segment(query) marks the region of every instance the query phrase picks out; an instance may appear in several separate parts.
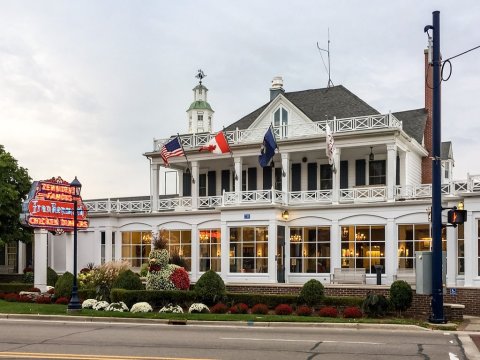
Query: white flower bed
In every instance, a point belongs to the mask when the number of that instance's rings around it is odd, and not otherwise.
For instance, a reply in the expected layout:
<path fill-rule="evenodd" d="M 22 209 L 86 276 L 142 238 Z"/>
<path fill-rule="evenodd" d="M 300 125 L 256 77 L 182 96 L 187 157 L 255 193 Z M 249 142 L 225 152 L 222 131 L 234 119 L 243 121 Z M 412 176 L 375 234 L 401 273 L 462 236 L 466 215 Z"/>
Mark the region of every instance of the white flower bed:
<path fill-rule="evenodd" d="M 96 305 L 98 301 L 95 299 L 86 299 L 82 304 L 82 309 L 91 309 Z"/>
<path fill-rule="evenodd" d="M 178 305 L 174 305 L 170 304 L 169 305 L 162 307 L 159 311 L 159 313 L 183 313 L 183 309 Z"/>
<path fill-rule="evenodd" d="M 98 301 L 93 307 L 94 310 L 101 311 L 106 310 L 109 305 L 109 303 L 105 301 Z"/>
<path fill-rule="evenodd" d="M 150 304 L 146 302 L 140 302 L 133 305 L 130 311 L 133 313 L 148 312 L 152 312 L 153 310 Z"/>
<path fill-rule="evenodd" d="M 127 306 L 124 302 L 115 302 L 117 303 L 112 303 L 104 310 L 109 311 L 124 312 L 128 312 L 129 310 Z"/>
<path fill-rule="evenodd" d="M 191 313 L 208 313 L 210 312 L 208 307 L 205 305 L 201 303 L 193 303 L 190 307 L 188 312 Z"/>

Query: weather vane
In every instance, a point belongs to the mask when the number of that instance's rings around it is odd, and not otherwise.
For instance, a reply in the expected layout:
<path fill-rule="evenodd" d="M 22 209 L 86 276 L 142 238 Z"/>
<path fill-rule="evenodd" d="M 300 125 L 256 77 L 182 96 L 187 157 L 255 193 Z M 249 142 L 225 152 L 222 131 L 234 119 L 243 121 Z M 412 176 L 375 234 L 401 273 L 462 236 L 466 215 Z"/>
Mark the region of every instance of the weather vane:
<path fill-rule="evenodd" d="M 202 79 L 206 77 L 206 76 L 202 70 L 200 69 L 199 68 L 197 75 L 195 77 L 199 79 L 200 84 L 202 84 Z"/>

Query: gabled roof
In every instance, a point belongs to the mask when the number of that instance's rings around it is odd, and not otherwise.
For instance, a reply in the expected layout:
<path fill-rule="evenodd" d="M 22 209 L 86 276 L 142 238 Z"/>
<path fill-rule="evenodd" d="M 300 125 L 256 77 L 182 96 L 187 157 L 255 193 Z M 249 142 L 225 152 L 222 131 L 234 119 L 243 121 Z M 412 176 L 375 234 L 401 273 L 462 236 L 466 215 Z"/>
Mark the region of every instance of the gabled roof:
<path fill-rule="evenodd" d="M 427 110 L 423 108 L 418 109 L 410 110 L 400 112 L 392 113 L 398 120 L 402 121 L 403 129 L 407 134 L 413 138 L 420 144 L 422 144 L 423 137 L 426 123 L 427 119 Z"/>
<path fill-rule="evenodd" d="M 340 118 L 345 118 L 378 114 L 380 113 L 347 89 L 341 85 L 328 88 L 315 89 L 293 92 L 286 92 L 283 95 L 307 116 L 311 121 L 319 121 L 327 119 Z M 247 129 L 258 117 L 272 101 L 271 101 L 227 127 L 226 130 Z"/>

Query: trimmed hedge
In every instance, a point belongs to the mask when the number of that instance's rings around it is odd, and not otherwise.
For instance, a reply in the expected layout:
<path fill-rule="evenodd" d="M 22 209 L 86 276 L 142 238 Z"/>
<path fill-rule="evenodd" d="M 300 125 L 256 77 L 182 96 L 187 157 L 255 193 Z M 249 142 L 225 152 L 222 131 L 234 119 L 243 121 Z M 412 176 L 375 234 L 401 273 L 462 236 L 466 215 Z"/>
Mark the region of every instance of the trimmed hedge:
<path fill-rule="evenodd" d="M 111 302 L 118 302 L 123 301 L 129 308 L 134 304 L 138 302 L 148 302 L 153 307 L 162 307 L 171 304 L 179 305 L 183 307 L 189 307 L 195 300 L 195 293 L 191 291 L 187 291 L 173 290 L 169 291 L 165 290 L 135 290 L 113 289 L 110 294 Z"/>
<path fill-rule="evenodd" d="M 264 304 L 272 309 L 276 307 L 281 304 L 296 305 L 298 300 L 298 296 L 294 295 L 269 295 L 261 294 L 239 293 L 226 293 L 225 298 L 225 303 L 230 306 L 237 303 L 244 303 L 251 307 L 257 304 Z"/>
<path fill-rule="evenodd" d="M 88 289 L 78 289 L 78 295 L 81 300 L 91 299 L 95 299 L 96 295 L 96 291 L 95 288 L 90 288 Z"/>
<path fill-rule="evenodd" d="M 346 307 L 350 307 L 354 306 L 361 307 L 363 303 L 364 299 L 364 298 L 360 297 L 344 296 L 346 297 L 334 296 L 327 296 L 323 298 L 322 303 L 323 305 L 327 306 Z"/>
<path fill-rule="evenodd" d="M 26 291 L 31 288 L 32 288 L 34 284 L 32 283 L 0 283 L 0 292 L 3 293 L 17 293 L 21 291 Z"/>

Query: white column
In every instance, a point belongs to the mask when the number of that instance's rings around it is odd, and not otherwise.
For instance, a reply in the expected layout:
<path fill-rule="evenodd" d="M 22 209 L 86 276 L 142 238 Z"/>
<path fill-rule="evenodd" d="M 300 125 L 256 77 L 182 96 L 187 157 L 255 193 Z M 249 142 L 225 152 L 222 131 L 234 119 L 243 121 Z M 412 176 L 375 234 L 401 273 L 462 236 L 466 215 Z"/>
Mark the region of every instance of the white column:
<path fill-rule="evenodd" d="M 464 223 L 464 251 L 465 255 L 464 259 L 465 269 L 465 275 L 464 286 L 473 286 L 473 278 L 477 277 L 478 265 L 478 255 L 476 232 L 477 221 L 473 221 L 474 219 L 472 211 L 467 211 L 467 217 L 468 221 Z"/>
<path fill-rule="evenodd" d="M 95 265 L 100 265 L 101 263 L 101 233 L 99 229 L 95 227 L 94 232 L 94 240 L 93 245 L 94 243 L 94 250 L 93 248 L 94 254 L 94 260 Z"/>
<path fill-rule="evenodd" d="M 395 188 L 396 182 L 396 160 L 397 148 L 396 144 L 387 144 L 387 176 L 386 180 L 387 184 L 387 201 L 394 201 Z"/>
<path fill-rule="evenodd" d="M 340 163 L 341 149 L 337 147 L 336 152 L 336 153 L 334 157 L 334 165 L 336 170 L 337 171 L 332 173 L 332 203 L 334 204 L 338 204 L 340 196 Z"/>
<path fill-rule="evenodd" d="M 447 286 L 456 286 L 457 261 L 457 228 L 449 227 L 446 228 L 447 244 Z"/>
<path fill-rule="evenodd" d="M 193 178 L 195 182 L 191 184 L 191 188 L 192 192 L 191 191 L 192 197 L 192 210 L 196 210 L 198 207 L 199 186 L 199 170 L 198 161 L 193 161 L 191 162 L 192 174 L 192 178 Z"/>
<path fill-rule="evenodd" d="M 241 202 L 242 182 L 242 158 L 240 157 L 236 157 L 234 158 L 235 168 L 235 172 L 237 176 L 237 178 L 235 178 L 235 191 L 237 198 L 237 202 Z"/>
<path fill-rule="evenodd" d="M 340 228 L 338 220 L 332 220 L 330 232 L 331 236 L 331 240 L 330 263 L 330 273 L 333 273 L 335 268 L 341 268 L 341 243 Z"/>
<path fill-rule="evenodd" d="M 393 276 L 396 272 L 398 267 L 398 238 L 396 232 L 395 222 L 393 218 L 388 218 L 385 231 L 386 235 L 385 244 L 385 272 L 387 283 L 393 282 Z"/>
<path fill-rule="evenodd" d="M 73 232 L 66 232 L 65 235 L 65 271 L 73 274 L 73 259 L 74 255 L 73 242 Z"/>
<path fill-rule="evenodd" d="M 199 275 L 199 248 L 198 225 L 193 223 L 192 227 L 191 246 L 192 246 L 191 251 L 191 278 L 194 282 L 198 279 Z"/>
<path fill-rule="evenodd" d="M 151 188 L 151 200 L 152 212 L 157 212 L 158 210 L 159 188 L 159 165 L 157 164 L 151 164 L 151 182 L 150 180 Z"/>
<path fill-rule="evenodd" d="M 290 166 L 289 153 L 281 153 L 282 173 L 282 191 L 284 198 L 284 203 L 288 205 L 288 197 L 290 181 Z"/>
<path fill-rule="evenodd" d="M 229 272 L 229 266 L 230 260 L 229 251 L 230 253 L 229 246 L 229 237 L 227 225 L 226 221 L 221 221 L 221 276 L 224 281 L 226 280 L 227 275 Z"/>
<path fill-rule="evenodd" d="M 47 281 L 47 238 L 48 234 L 47 230 L 41 229 L 35 229 L 34 234 L 34 252 L 35 256 L 34 263 L 34 286 L 42 291 L 46 291 Z M 73 252 L 71 256 L 73 257 Z"/>
<path fill-rule="evenodd" d="M 285 226 L 285 243 L 284 247 L 285 257 L 284 263 L 285 269 L 285 283 L 289 283 L 290 277 L 290 272 L 292 261 L 291 263 L 290 240 L 290 227 L 286 221 L 283 225 Z"/>
<path fill-rule="evenodd" d="M 113 260 L 121 260 L 122 258 L 122 241 L 121 232 L 119 231 L 115 231 L 115 259 Z"/>
<path fill-rule="evenodd" d="M 272 282 L 276 282 L 277 272 L 276 251 L 277 253 L 277 232 L 276 221 L 277 220 L 273 219 L 269 221 L 268 232 L 268 244 L 267 242 L 268 250 L 268 266 L 269 280 Z"/>
<path fill-rule="evenodd" d="M 113 261 L 112 260 L 112 228 L 110 227 L 106 227 L 105 230 L 105 262 Z"/>
<path fill-rule="evenodd" d="M 17 266 L 18 270 L 17 273 L 19 274 L 23 274 L 23 270 L 26 266 L 26 244 L 20 241 L 18 243 L 18 262 Z"/>

